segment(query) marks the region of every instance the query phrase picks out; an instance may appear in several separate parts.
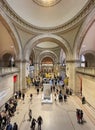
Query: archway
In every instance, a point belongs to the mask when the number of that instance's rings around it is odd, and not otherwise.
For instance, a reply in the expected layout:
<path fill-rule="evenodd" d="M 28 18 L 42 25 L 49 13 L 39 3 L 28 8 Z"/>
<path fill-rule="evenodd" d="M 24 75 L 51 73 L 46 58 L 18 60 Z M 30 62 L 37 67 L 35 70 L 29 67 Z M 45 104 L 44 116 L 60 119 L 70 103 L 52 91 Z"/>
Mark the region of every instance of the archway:
<path fill-rule="evenodd" d="M 22 52 L 20 40 L 16 31 L 15 27 L 14 26 L 9 19 L 4 13 L 1 9 L 0 12 L 1 10 L 0 20 L 2 24 L 4 27 L 5 29 L 6 27 L 7 33 L 11 38 L 12 40 L 12 45 L 10 42 L 11 46 L 13 46 L 13 52 L 14 50 L 16 60 L 21 60 L 22 58 Z"/>
<path fill-rule="evenodd" d="M 83 52 L 88 51 L 93 51 L 91 52 L 95 51 L 95 47 L 94 42 L 95 44 L 95 38 L 94 33 L 95 35 L 95 28 L 94 30 L 95 26 L 95 9 L 93 9 L 93 11 L 89 14 L 87 18 L 81 27 L 76 39 L 75 43 L 75 47 L 74 52 L 73 54 L 76 59 L 79 59 L 79 57 Z"/>
<path fill-rule="evenodd" d="M 3 65 L 1 66 L 6 67 L 11 67 L 11 62 L 12 54 L 8 53 L 5 53 L 2 57 Z"/>
<path fill-rule="evenodd" d="M 32 48 L 41 42 L 46 41 L 52 41 L 56 43 L 63 49 L 66 54 L 67 59 L 69 59 L 71 57 L 72 53 L 71 49 L 67 41 L 66 41 L 62 38 L 56 35 L 50 34 L 44 34 L 40 35 L 36 37 L 35 37 L 29 41 L 26 45 L 24 49 L 24 58 L 27 62 L 27 59 L 29 62 L 29 57 L 31 53 Z"/>
<path fill-rule="evenodd" d="M 41 75 L 45 75 L 47 72 L 49 76 L 50 75 L 52 75 L 48 77 L 54 77 L 54 71 L 56 68 L 58 61 L 58 57 L 57 56 L 53 51 L 49 50 L 45 50 L 41 52 L 37 59 L 37 60 L 39 64 L 39 71 Z M 46 60 L 46 63 L 44 63 L 45 61 L 43 63 L 43 60 Z"/>
<path fill-rule="evenodd" d="M 83 52 L 81 56 L 80 57 L 84 56 L 84 58 L 82 62 L 80 62 L 84 64 L 85 65 L 80 67 L 95 67 L 95 52 L 87 50 L 88 51 Z"/>
<path fill-rule="evenodd" d="M 41 62 L 41 71 L 43 74 L 43 76 L 44 74 L 46 78 L 50 78 L 52 73 L 53 73 L 53 67 L 54 63 L 52 58 L 47 56 L 43 58 Z"/>

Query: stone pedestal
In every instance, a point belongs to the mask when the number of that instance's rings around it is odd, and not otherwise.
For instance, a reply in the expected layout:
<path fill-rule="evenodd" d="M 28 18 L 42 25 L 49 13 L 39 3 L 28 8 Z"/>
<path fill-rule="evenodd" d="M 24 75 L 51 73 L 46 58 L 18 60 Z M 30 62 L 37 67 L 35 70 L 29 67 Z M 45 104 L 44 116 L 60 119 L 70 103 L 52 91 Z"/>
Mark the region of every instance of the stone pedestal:
<path fill-rule="evenodd" d="M 51 88 L 50 84 L 43 84 L 43 88 L 44 86 L 43 90 L 42 99 L 42 103 L 52 103 L 52 97 Z"/>

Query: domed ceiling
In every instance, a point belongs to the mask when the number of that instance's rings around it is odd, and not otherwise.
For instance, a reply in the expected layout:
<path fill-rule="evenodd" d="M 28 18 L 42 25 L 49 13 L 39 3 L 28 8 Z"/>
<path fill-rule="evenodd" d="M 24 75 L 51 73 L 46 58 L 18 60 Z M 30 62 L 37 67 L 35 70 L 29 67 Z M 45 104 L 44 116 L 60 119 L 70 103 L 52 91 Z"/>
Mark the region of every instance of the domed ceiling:
<path fill-rule="evenodd" d="M 89 0 L 67 0 L 69 1 L 65 0 L 47 0 L 47 3 L 51 5 L 47 6 L 46 5 L 45 0 L 6 0 L 7 3 L 16 13 L 18 15 L 30 24 L 37 27 L 47 28 L 59 26 L 67 22 L 71 19 L 73 18 L 82 10 Z M 44 4 L 41 3 L 44 2 Z M 54 3 L 51 2 L 53 1 Z"/>

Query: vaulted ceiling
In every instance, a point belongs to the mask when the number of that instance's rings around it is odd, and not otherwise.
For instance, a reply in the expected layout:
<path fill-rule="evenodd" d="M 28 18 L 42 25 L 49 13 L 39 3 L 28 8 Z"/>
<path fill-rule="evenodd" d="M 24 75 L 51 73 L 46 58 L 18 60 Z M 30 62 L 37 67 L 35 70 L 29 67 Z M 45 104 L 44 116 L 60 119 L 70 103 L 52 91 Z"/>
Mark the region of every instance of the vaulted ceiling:
<path fill-rule="evenodd" d="M 20 44 L 22 51 L 25 47 L 26 45 L 29 41 L 33 41 L 30 39 L 37 39 L 37 41 L 35 41 L 35 45 L 37 49 L 42 50 L 49 50 L 49 49 L 62 47 L 61 45 L 63 44 L 64 47 L 65 44 L 65 40 L 67 45 L 66 48 L 70 48 L 67 50 L 72 50 L 72 53 L 75 46 L 75 41 L 81 27 L 87 15 L 91 11 L 90 8 L 91 6 L 93 9 L 91 1 L 94 1 L 92 0 L 57 0 L 58 2 L 52 6 L 46 7 L 39 5 L 38 1 L 40 2 L 40 0 L 4 0 L 0 0 L 3 1 L 4 9 L 2 5 L 0 9 L 3 10 L 6 15 L 6 19 L 10 18 L 8 19 L 12 22 L 10 22 L 13 26 L 14 27 L 21 45 Z M 12 38 L 11 32 L 6 27 L 3 23 L 2 19 L 0 19 L 0 54 L 3 52 L 7 52 L 14 53 L 15 49 L 14 46 L 14 42 Z M 90 26 L 91 28 L 87 30 L 85 35 L 82 41 L 83 43 L 79 49 L 81 49 L 80 52 L 81 53 L 85 50 L 90 50 L 94 51 L 95 49 L 95 44 L 94 33 L 95 31 L 94 26 L 95 28 L 95 23 L 94 23 Z M 60 44 L 57 40 L 58 40 L 57 38 L 64 41 Z M 55 36 L 52 39 L 51 35 Z M 80 12 L 84 11 L 84 13 Z M 45 39 L 45 35 L 47 35 L 46 37 Z M 69 23 L 71 24 L 66 24 Z M 33 27 L 32 29 L 30 28 Z M 40 36 L 43 35 L 42 37 Z M 64 50 L 65 46 L 63 49 Z"/>
<path fill-rule="evenodd" d="M 47 7 L 40 6 L 40 5 L 34 2 L 35 1 L 37 2 L 37 0 L 10 0 L 6 0 L 8 4 L 13 10 L 18 15 L 24 20 L 33 25 L 39 27 L 55 27 L 63 24 L 67 22 L 71 19 L 75 17 L 77 14 L 81 12 L 81 9 L 82 11 L 85 5 L 86 5 L 89 0 L 59 0 L 59 2 L 53 6 Z M 38 0 L 38 3 L 40 3 L 39 1 L 41 0 Z M 55 0 L 51 0 L 53 1 Z"/>

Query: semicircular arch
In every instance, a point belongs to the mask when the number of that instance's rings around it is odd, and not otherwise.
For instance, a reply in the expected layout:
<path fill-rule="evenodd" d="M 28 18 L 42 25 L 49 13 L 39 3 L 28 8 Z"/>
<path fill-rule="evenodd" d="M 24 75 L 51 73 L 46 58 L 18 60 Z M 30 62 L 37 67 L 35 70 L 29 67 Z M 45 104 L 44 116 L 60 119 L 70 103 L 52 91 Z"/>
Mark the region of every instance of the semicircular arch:
<path fill-rule="evenodd" d="M 42 60 L 46 57 L 50 57 L 53 61 L 54 62 L 58 61 L 58 57 L 57 56 L 54 52 L 47 50 L 41 52 L 38 60 L 39 60 L 39 62 L 40 64 Z"/>
<path fill-rule="evenodd" d="M 0 9 L 0 20 L 3 24 L 9 33 L 9 34 L 11 37 L 14 43 L 15 51 L 16 58 L 17 60 L 21 60 L 22 58 L 22 50 L 20 40 L 18 36 L 15 28 L 11 21 L 9 19 L 4 12 Z"/>
<path fill-rule="evenodd" d="M 74 53 L 73 53 L 75 58 L 79 58 L 79 57 L 80 53 L 79 55 L 81 47 L 81 46 L 86 35 L 90 28 L 93 24 L 95 21 L 95 9 L 92 9 L 94 10 L 90 13 L 81 27 L 76 39 L 75 44 Z"/>
<path fill-rule="evenodd" d="M 30 40 L 26 45 L 24 49 L 24 56 L 25 60 L 29 60 L 29 56 L 31 52 L 31 49 L 37 45 L 38 44 L 45 41 L 49 41 L 54 42 L 60 46 L 64 51 L 66 55 L 67 58 L 69 59 L 69 58 L 72 53 L 72 52 L 69 45 L 67 41 L 60 37 L 56 35 L 52 34 L 42 34 L 40 35 L 39 35 Z"/>
<path fill-rule="evenodd" d="M 82 55 L 88 54 L 87 53 L 91 54 L 95 56 L 95 51 L 89 50 L 84 51 L 81 55 L 80 53 L 80 57 Z"/>

